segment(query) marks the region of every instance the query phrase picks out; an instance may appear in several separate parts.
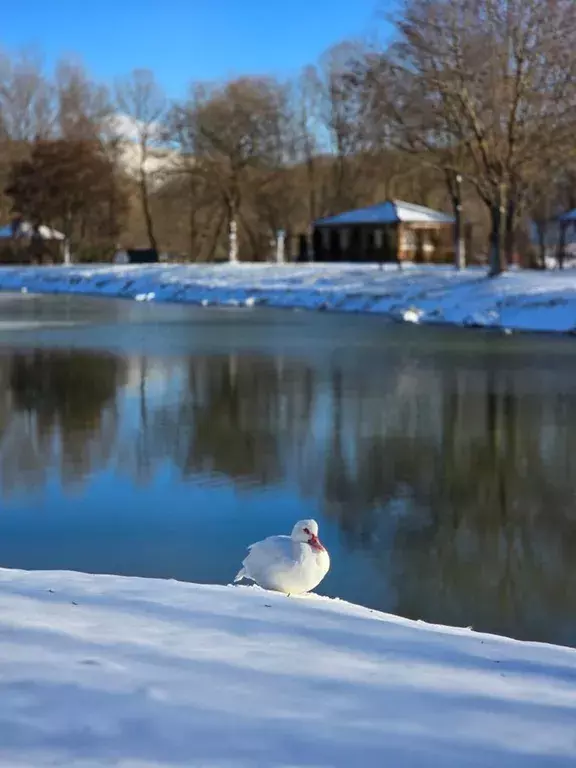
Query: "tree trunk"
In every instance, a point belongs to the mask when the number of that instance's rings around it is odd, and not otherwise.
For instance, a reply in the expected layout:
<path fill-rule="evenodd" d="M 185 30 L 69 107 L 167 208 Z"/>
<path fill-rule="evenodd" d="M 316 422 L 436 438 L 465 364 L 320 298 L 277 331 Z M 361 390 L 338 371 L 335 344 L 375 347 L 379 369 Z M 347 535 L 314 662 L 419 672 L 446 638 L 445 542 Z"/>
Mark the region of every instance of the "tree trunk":
<path fill-rule="evenodd" d="M 560 222 L 559 238 L 558 243 L 557 252 L 556 256 L 558 268 L 563 270 L 564 266 L 565 257 L 566 237 L 566 232 L 567 226 L 564 222 Z"/>
<path fill-rule="evenodd" d="M 536 221 L 535 224 L 538 242 L 538 267 L 541 269 L 546 269 L 546 224 L 542 221 Z"/>
<path fill-rule="evenodd" d="M 196 210 L 193 204 L 195 196 L 195 185 L 192 175 L 190 175 L 190 188 L 189 186 L 190 195 L 188 219 L 188 231 L 189 253 L 189 259 L 192 263 L 198 261 L 197 254 L 194 253 L 197 248 L 197 233 Z"/>
<path fill-rule="evenodd" d="M 214 261 L 220 237 L 221 231 L 225 222 L 225 215 L 226 214 L 222 213 L 220 218 L 215 229 L 208 249 L 206 253 L 207 256 L 206 261 Z"/>
<path fill-rule="evenodd" d="M 456 270 L 464 269 L 466 265 L 466 248 L 464 238 L 464 230 L 462 212 L 462 194 L 461 190 L 462 176 L 454 172 L 453 168 L 444 168 L 444 174 L 445 180 L 452 206 L 454 220 L 453 241 L 454 253 L 454 266 Z"/>
<path fill-rule="evenodd" d="M 503 219 L 502 202 L 501 198 L 492 201 L 490 208 L 491 223 L 490 242 L 490 246 L 489 277 L 495 277 L 501 274 L 505 270 L 504 241 L 503 233 L 505 228 Z"/>
<path fill-rule="evenodd" d="M 61 253 L 63 264 L 70 264 L 70 246 L 73 227 L 73 220 L 71 211 L 67 210 L 65 215 L 63 224 L 63 228 L 65 237 L 61 247 Z M 84 243 L 85 233 L 85 221 L 83 217 L 81 221 L 81 239 Z"/>
<path fill-rule="evenodd" d="M 335 209 L 341 211 L 347 209 L 350 191 L 346 182 L 347 172 L 347 158 L 339 148 L 335 163 L 335 195 L 333 199 L 333 205 Z"/>
<path fill-rule="evenodd" d="M 149 245 L 151 249 L 158 253 L 158 246 L 154 231 L 154 227 L 150 204 L 147 175 L 145 165 L 147 158 L 147 150 L 146 141 L 143 139 L 141 143 L 139 184 L 142 209 Z"/>
<path fill-rule="evenodd" d="M 283 230 L 279 230 L 276 236 L 276 250 L 275 257 L 276 263 L 281 264 L 285 264 L 285 251 L 286 235 Z"/>
<path fill-rule="evenodd" d="M 462 204 L 460 195 L 453 195 L 452 201 L 454 220 L 454 265 L 456 270 L 463 270 L 466 266 L 466 258 L 464 236 L 464 231 L 462 217 Z"/>
<path fill-rule="evenodd" d="M 504 268 L 513 264 L 515 260 L 516 230 L 520 215 L 526 203 L 526 189 L 524 189 L 514 180 L 507 189 L 507 195 L 503 194 L 501 202 L 501 207 L 504 211 L 505 218 L 503 223 L 504 227 L 503 240 Z M 519 266 L 525 266 L 524 263 Z"/>
<path fill-rule="evenodd" d="M 157 242 L 154 231 L 153 219 L 151 213 L 147 182 L 145 175 L 143 172 L 140 179 L 140 188 L 142 209 L 145 222 L 146 230 L 150 248 L 154 250 L 157 254 L 158 251 Z"/>
<path fill-rule="evenodd" d="M 228 259 L 231 264 L 234 264 L 238 263 L 238 250 L 237 227 L 237 222 L 235 217 L 231 217 L 229 221 L 228 236 Z"/>
<path fill-rule="evenodd" d="M 229 262 L 234 264 L 238 262 L 238 238 L 237 233 L 238 229 L 237 222 L 237 214 L 236 207 L 233 201 L 228 201 L 228 258 Z"/>
<path fill-rule="evenodd" d="M 198 260 L 194 252 L 196 248 L 197 240 L 197 233 L 195 212 L 191 206 L 189 213 L 188 220 L 189 228 L 188 226 L 189 256 L 189 262 L 195 262 Z"/>
<path fill-rule="evenodd" d="M 311 149 L 307 144 L 306 151 L 306 160 L 307 178 L 308 190 L 309 218 L 310 222 L 314 222 L 317 217 L 316 186 L 315 158 Z"/>
<path fill-rule="evenodd" d="M 229 263 L 234 264 L 238 263 L 238 233 L 239 213 L 241 197 L 239 191 L 237 178 L 234 178 L 231 182 L 229 187 L 223 191 L 223 195 L 227 216 L 228 248 L 228 259 Z"/>
<path fill-rule="evenodd" d="M 516 201 L 510 198 L 506 207 L 504 239 L 504 251 L 505 263 L 510 266 L 514 261 L 515 232 L 516 214 Z"/>

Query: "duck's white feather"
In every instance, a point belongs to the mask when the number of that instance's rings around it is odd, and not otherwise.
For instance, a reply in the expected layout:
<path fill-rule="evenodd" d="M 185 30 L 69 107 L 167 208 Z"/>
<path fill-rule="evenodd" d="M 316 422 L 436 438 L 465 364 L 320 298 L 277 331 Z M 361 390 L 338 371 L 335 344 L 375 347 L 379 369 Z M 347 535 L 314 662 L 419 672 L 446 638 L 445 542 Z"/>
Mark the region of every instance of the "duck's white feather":
<path fill-rule="evenodd" d="M 250 546 L 248 555 L 243 562 L 243 566 L 234 580 L 238 581 L 244 578 L 249 579 L 265 589 L 292 594 L 301 594 L 315 588 L 323 579 L 330 567 L 330 559 L 326 550 L 316 550 L 307 543 L 295 541 L 291 536 L 280 535 L 267 538 Z"/>

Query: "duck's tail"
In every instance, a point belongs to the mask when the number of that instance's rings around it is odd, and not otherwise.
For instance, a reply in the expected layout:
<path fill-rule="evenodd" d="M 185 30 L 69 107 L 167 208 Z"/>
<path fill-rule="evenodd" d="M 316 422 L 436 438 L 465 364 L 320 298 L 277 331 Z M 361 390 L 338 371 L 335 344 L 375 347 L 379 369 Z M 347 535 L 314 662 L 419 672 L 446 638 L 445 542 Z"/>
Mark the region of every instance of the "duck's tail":
<path fill-rule="evenodd" d="M 246 570 L 244 566 L 243 566 L 237 574 L 234 579 L 234 583 L 235 583 L 242 580 L 242 579 L 247 577 Z"/>

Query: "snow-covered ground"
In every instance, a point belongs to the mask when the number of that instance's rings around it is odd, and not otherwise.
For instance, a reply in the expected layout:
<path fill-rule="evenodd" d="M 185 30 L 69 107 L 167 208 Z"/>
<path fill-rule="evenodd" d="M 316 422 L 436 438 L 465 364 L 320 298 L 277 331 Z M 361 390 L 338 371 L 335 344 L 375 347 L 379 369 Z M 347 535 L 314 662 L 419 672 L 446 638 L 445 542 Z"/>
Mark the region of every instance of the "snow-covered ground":
<path fill-rule="evenodd" d="M 82 294 L 123 297 L 146 301 L 172 301 L 203 305 L 266 306 L 300 309 L 317 309 L 384 314 L 399 321 L 419 323 L 438 323 L 523 330 L 571 332 L 576 331 L 576 270 L 550 272 L 512 271 L 495 280 L 486 279 L 485 270 L 472 268 L 459 273 L 447 266 L 398 268 L 394 266 L 381 270 L 375 265 L 329 265 L 313 264 L 295 265 L 243 264 L 239 265 L 172 265 L 16 267 L 0 267 L 0 290 Z"/>
<path fill-rule="evenodd" d="M 314 596 L 291 598 L 253 588 L 193 585 L 176 582 L 54 572 L 0 571 L 0 767 L 7 768 L 75 767 L 168 768 L 319 768 L 361 766 L 442 768 L 478 766 L 514 768 L 574 766 L 576 758 L 576 650 L 526 643 L 405 620 L 341 602 Z"/>

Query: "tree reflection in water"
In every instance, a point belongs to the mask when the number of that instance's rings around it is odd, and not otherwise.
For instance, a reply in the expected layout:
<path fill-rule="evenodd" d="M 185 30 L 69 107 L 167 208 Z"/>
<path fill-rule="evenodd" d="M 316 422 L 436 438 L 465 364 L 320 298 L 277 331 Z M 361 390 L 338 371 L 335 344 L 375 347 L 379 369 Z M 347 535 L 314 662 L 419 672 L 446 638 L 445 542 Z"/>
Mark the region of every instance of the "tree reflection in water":
<path fill-rule="evenodd" d="M 65 485 L 79 481 L 105 463 L 114 445 L 117 417 L 113 402 L 125 365 L 121 358 L 112 355 L 62 351 L 34 350 L 0 359 L 0 374 L 4 387 L 2 430 L 0 442 L 0 469 L 3 493 L 23 485 L 28 488 L 45 484 L 50 473 L 57 472 Z"/>
<path fill-rule="evenodd" d="M 297 483 L 300 493 L 316 500 L 324 515 L 337 521 L 348 547 L 363 549 L 394 589 L 396 601 L 390 608 L 405 615 L 462 624 L 542 638 L 558 636 L 558 628 L 546 630 L 550 613 L 566 617 L 562 637 L 575 638 L 570 606 L 576 583 L 570 564 L 576 554 L 573 475 L 576 440 L 569 426 L 576 415 L 575 393 L 547 397 L 531 388 L 530 381 L 488 360 L 476 371 L 406 365 L 377 368 L 373 376 L 346 366 L 321 369 L 300 362 L 251 358 L 191 361 L 190 390 L 195 419 L 185 471 L 219 472 L 243 482 L 248 478 L 263 484 L 286 480 Z"/>
<path fill-rule="evenodd" d="M 576 516 L 574 504 L 576 396 L 572 362 L 560 373 L 525 356 L 515 361 L 491 353 L 477 358 L 415 355 L 408 350 L 398 349 L 379 358 L 339 356 L 315 360 L 269 354 L 195 355 L 174 360 L 42 351 L 0 359 L 4 395 L 0 405 L 0 469 L 4 494 L 23 480 L 44 484 L 49 471 L 58 473 L 63 483 L 79 480 L 112 460 L 117 475 L 129 475 L 137 485 L 148 481 L 158 467 L 168 461 L 186 482 L 223 479 L 244 486 L 288 488 L 339 526 L 343 546 L 363 556 L 394 598 L 376 607 L 438 622 L 462 624 L 533 638 L 576 642 L 572 595 L 576 590 Z M 132 429 L 122 426 L 126 398 L 136 415 Z M 362 601 L 362 594 L 346 593 L 346 574 L 340 574 L 341 596 Z"/>
<path fill-rule="evenodd" d="M 471 624 L 496 631 L 575 642 L 576 627 L 569 606 L 576 582 L 571 564 L 576 554 L 576 521 L 573 480 L 576 439 L 570 425 L 576 415 L 575 393 L 548 397 L 533 394 L 523 381 L 487 363 L 484 373 L 450 370 L 413 377 L 411 387 L 397 389 L 392 412 L 376 411 L 366 421 L 354 424 L 359 409 L 343 396 L 340 376 L 334 378 L 332 449 L 327 452 L 327 472 L 324 492 L 325 514 L 338 520 L 351 545 L 365 548 L 395 587 L 396 602 L 392 609 L 404 615 L 457 624 Z M 369 385 L 359 380 L 346 388 L 365 402 L 373 402 Z M 342 448 L 352 440 L 356 444 L 353 458 L 344 461 Z M 342 410 L 357 409 L 347 427 Z M 562 617 L 562 629 L 549 623 L 550 616 Z"/>

